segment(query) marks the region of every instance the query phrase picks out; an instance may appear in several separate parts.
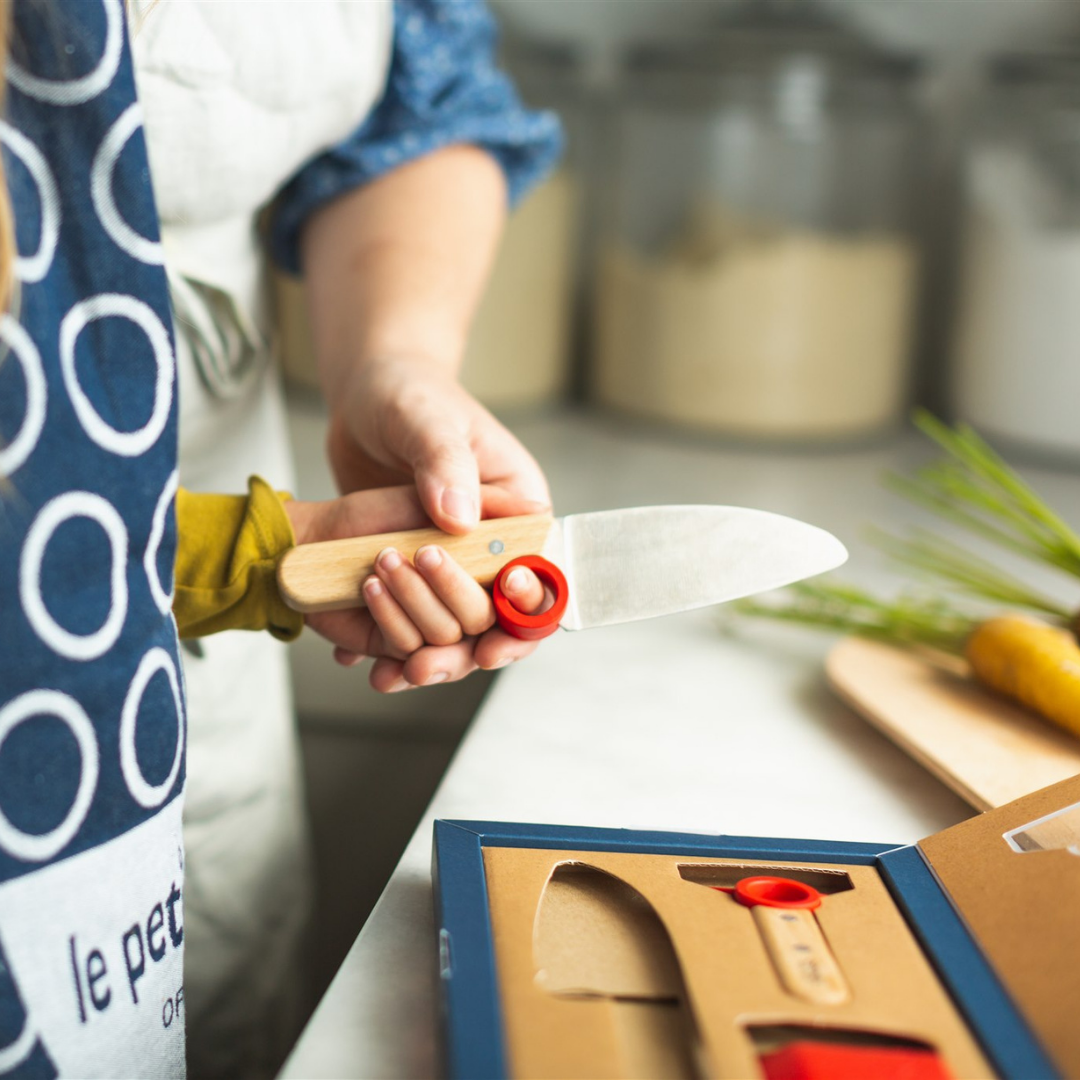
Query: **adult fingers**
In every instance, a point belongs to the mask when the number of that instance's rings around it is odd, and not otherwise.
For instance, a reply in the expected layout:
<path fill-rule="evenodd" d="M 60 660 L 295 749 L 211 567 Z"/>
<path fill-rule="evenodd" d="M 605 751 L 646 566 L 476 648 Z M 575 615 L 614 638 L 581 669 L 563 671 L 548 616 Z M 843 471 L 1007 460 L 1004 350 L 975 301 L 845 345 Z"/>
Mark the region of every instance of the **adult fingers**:
<path fill-rule="evenodd" d="M 336 647 L 333 651 L 333 657 L 336 663 L 345 667 L 354 667 L 368 658 L 364 653 L 355 653 L 340 647 Z"/>
<path fill-rule="evenodd" d="M 473 440 L 472 444 L 480 469 L 481 479 L 485 482 L 499 485 L 523 498 L 549 506 L 551 502 L 549 489 L 542 470 L 533 456 L 509 430 L 480 406 L 476 405 L 477 411 L 472 420 Z"/>
<path fill-rule="evenodd" d="M 380 657 L 375 660 L 369 673 L 369 683 L 373 689 L 381 693 L 392 693 L 411 688 L 410 684 L 406 682 L 403 676 L 404 662 L 400 660 L 387 657 Z"/>
<path fill-rule="evenodd" d="M 406 485 L 351 493 L 327 504 L 328 512 L 326 521 L 321 524 L 321 534 L 310 539 L 324 540 L 340 539 L 428 527 L 430 522 L 414 486 Z"/>
<path fill-rule="evenodd" d="M 433 522 L 447 533 L 465 534 L 480 521 L 480 476 L 475 454 L 469 442 L 467 425 L 459 424 L 452 412 L 448 415 L 443 406 L 433 403 L 428 408 L 418 408 L 409 422 L 410 433 L 405 457 L 412 469 L 421 502 Z"/>
<path fill-rule="evenodd" d="M 467 638 L 453 646 L 429 646 L 416 651 L 404 663 L 403 676 L 409 684 L 419 686 L 433 686 L 441 683 L 457 681 L 477 670 L 473 654 L 477 639 Z"/>
<path fill-rule="evenodd" d="M 387 651 L 387 646 L 373 618 L 367 609 L 352 609 L 350 610 L 315 613 L 305 616 L 305 623 L 313 630 L 343 652 L 363 656 L 379 656 Z"/>
<path fill-rule="evenodd" d="M 478 667 L 484 670 L 495 670 L 506 666 L 531 654 L 538 647 L 539 642 L 521 640 L 508 634 L 500 628 L 496 627 L 483 634 L 477 641 L 473 653 L 473 658 Z"/>
<path fill-rule="evenodd" d="M 475 671 L 477 667 L 471 655 L 477 639 L 466 639 L 452 646 L 428 646 L 416 651 L 405 662 L 381 656 L 373 664 L 369 677 L 370 685 L 379 692 L 392 693 L 415 687 L 436 685 L 461 679 Z"/>

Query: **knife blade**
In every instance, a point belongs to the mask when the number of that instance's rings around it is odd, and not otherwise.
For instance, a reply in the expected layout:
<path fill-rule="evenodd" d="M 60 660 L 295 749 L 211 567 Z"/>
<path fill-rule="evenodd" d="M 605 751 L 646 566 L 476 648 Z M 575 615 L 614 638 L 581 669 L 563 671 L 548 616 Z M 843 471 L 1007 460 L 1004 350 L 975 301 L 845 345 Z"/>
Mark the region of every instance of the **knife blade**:
<path fill-rule="evenodd" d="M 376 557 L 389 546 L 410 560 L 423 545 L 437 543 L 483 586 L 494 586 L 498 606 L 498 581 L 518 558 L 540 555 L 555 575 L 537 571 L 547 586 L 566 595 L 556 596 L 558 617 L 540 620 L 545 634 L 559 626 L 572 631 L 650 618 L 715 604 L 780 587 L 834 568 L 846 561 L 847 553 L 840 541 L 820 528 L 775 513 L 739 507 L 700 505 L 677 505 L 619 509 L 554 518 L 546 514 L 486 520 L 465 536 L 454 536 L 433 528 L 314 543 L 291 548 L 278 564 L 278 586 L 284 602 L 304 614 L 363 606 L 362 583 L 373 571 Z"/>

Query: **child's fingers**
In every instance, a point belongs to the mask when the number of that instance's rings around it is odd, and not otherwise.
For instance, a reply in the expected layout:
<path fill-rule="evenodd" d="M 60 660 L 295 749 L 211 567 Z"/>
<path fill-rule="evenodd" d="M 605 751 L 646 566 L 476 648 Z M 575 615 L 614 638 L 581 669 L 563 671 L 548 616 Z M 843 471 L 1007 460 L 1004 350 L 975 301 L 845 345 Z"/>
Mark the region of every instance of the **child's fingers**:
<path fill-rule="evenodd" d="M 474 660 L 479 667 L 486 670 L 492 670 L 503 667 L 532 653 L 539 642 L 521 640 L 496 627 L 483 634 L 478 640 L 474 650 Z M 526 567 L 519 566 L 510 571 L 503 580 L 502 585 L 504 594 L 514 607 L 527 614 L 532 614 L 541 609 L 549 599 L 543 586 L 535 574 Z"/>
<path fill-rule="evenodd" d="M 363 596 L 369 612 L 377 625 L 389 653 L 398 654 L 403 658 L 425 644 L 420 631 L 380 578 L 372 575 L 363 582 Z"/>
<path fill-rule="evenodd" d="M 419 644 L 448 645 L 456 643 L 462 636 L 462 626 L 415 567 L 406 560 L 395 549 L 389 548 L 380 553 L 375 563 L 375 572 L 402 611 L 411 621 L 421 639 Z M 382 621 L 376 613 L 376 621 L 382 625 Z"/>
<path fill-rule="evenodd" d="M 533 571 L 522 565 L 511 570 L 503 580 L 502 585 L 504 594 L 514 607 L 526 614 L 532 614 L 541 607 L 545 599 L 544 587 Z"/>
<path fill-rule="evenodd" d="M 448 610 L 457 620 L 466 636 L 476 636 L 488 629 L 494 624 L 494 608 L 489 594 L 451 557 L 439 545 L 425 545 L 417 551 L 414 559 L 417 569 Z"/>

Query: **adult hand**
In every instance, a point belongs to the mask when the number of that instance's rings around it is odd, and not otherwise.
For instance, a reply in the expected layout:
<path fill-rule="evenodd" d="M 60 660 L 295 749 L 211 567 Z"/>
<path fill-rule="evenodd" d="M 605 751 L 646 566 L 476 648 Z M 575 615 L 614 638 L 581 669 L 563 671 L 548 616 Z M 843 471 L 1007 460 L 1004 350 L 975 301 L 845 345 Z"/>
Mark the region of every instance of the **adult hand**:
<path fill-rule="evenodd" d="M 523 445 L 458 383 L 445 364 L 415 356 L 396 356 L 370 361 L 356 369 L 332 409 L 327 452 L 337 482 L 344 492 L 391 484 L 415 483 L 421 505 L 433 523 L 444 531 L 457 534 L 468 532 L 481 518 L 480 485 L 492 484 L 518 499 L 514 509 L 505 513 L 539 513 L 551 507 L 548 487 L 539 466 Z M 504 516 L 490 510 L 487 516 Z"/>
<path fill-rule="evenodd" d="M 432 544 L 418 551 L 415 566 L 387 548 L 376 561 L 375 571 L 362 586 L 367 608 L 307 615 L 305 622 L 335 645 L 334 658 L 347 667 L 374 656 L 370 685 L 383 693 L 463 678 L 477 669 L 496 669 L 531 653 L 537 644 L 516 639 L 497 628 L 490 596 L 440 547 Z M 285 504 L 298 544 L 422 527 L 429 524 L 414 487 L 399 487 L 360 492 L 325 502 L 291 501 Z M 532 572 L 520 568 L 509 575 L 504 587 L 510 600 L 521 610 L 530 613 L 541 606 L 545 592 Z M 484 516 L 503 516 L 523 512 L 520 497 L 488 485 L 480 490 Z"/>
<path fill-rule="evenodd" d="M 332 411 L 327 454 L 342 492 L 357 491 L 390 484 L 415 483 L 425 515 L 445 532 L 466 534 L 482 517 L 537 512 L 551 505 L 548 489 L 538 465 L 521 444 L 457 383 L 456 374 L 495 254 L 507 210 L 507 183 L 500 163 L 481 147 L 455 143 L 420 156 L 327 203 L 311 215 L 302 232 L 302 260 L 320 383 Z M 533 649 L 493 629 L 453 645 L 426 644 L 405 659 L 377 660 L 371 676 L 380 689 L 412 684 L 444 671 L 452 679 L 477 666 L 494 667 Z M 517 499 L 513 509 L 489 510 L 482 505 L 481 484 L 494 484 Z M 450 653 L 428 653 L 426 649 L 450 649 Z"/>

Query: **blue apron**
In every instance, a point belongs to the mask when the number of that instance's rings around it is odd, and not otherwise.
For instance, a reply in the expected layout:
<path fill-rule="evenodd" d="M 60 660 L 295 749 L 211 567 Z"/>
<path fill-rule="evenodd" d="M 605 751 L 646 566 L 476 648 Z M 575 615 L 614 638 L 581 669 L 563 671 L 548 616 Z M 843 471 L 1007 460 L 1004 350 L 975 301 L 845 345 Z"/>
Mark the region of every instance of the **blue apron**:
<path fill-rule="evenodd" d="M 183 686 L 171 609 L 177 441 L 176 377 L 168 293 L 122 0 L 13 0 L 13 34 L 0 143 L 17 226 L 19 293 L 10 315 L 0 317 L 0 1077 L 182 1076 L 184 1072 L 182 797 L 185 779 Z M 328 200 L 440 146 L 467 142 L 484 147 L 502 165 L 513 202 L 552 167 L 561 143 L 557 118 L 525 109 L 493 60 L 495 25 L 481 0 L 395 0 L 394 51 L 384 99 L 347 139 L 307 163 L 277 196 L 267 238 L 271 253 L 285 269 L 299 269 L 298 236 L 307 218 Z"/>
<path fill-rule="evenodd" d="M 181 797 L 184 785 L 184 711 L 175 627 L 171 614 L 177 428 L 171 315 L 122 0 L 17 0 L 14 14 L 5 121 L 0 128 L 4 165 L 17 223 L 19 288 L 10 313 L 0 319 L 0 847 L 0 1077 L 184 1075 Z"/>

